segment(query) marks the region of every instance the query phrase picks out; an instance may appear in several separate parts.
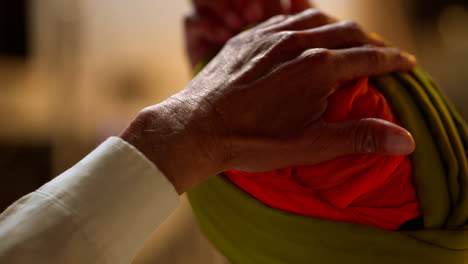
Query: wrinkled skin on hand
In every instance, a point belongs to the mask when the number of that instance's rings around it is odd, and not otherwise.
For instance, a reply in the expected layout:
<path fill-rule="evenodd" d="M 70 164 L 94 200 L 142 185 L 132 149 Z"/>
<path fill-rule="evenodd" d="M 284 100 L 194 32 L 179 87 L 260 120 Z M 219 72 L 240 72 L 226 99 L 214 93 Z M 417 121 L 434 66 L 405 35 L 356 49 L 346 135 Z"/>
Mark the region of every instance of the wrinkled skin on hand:
<path fill-rule="evenodd" d="M 220 46 L 237 33 L 243 28 L 250 24 L 261 22 L 277 14 L 289 14 L 299 12 L 311 7 L 308 0 L 290 0 L 282 2 L 281 0 L 192 0 L 194 11 L 184 19 L 186 47 L 188 57 L 192 67 L 209 51 L 218 46 Z"/>
<path fill-rule="evenodd" d="M 184 90 L 161 103 L 143 110 L 121 137 L 135 146 L 160 168 L 181 193 L 213 175 L 229 169 L 258 172 L 299 165 L 311 165 L 346 154 L 370 152 L 398 155 L 408 154 L 414 150 L 414 141 L 406 130 L 383 120 L 365 119 L 343 123 L 326 123 L 322 118 L 327 106 L 327 98 L 342 85 L 362 77 L 412 69 L 416 65 L 413 57 L 396 49 L 383 47 L 383 42 L 368 34 L 353 22 L 339 22 L 315 9 L 310 9 L 291 16 L 276 16 L 254 28 L 244 32 L 228 41 L 221 51 L 187 86 Z"/>

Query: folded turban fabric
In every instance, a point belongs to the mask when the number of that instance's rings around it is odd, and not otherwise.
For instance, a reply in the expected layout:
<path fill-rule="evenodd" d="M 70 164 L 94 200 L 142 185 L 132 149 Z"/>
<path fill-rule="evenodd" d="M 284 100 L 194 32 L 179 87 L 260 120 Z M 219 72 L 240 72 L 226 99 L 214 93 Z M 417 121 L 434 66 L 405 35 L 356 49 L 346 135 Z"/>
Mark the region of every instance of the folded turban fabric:
<path fill-rule="evenodd" d="M 233 179 L 240 174 L 244 180 L 256 179 L 251 175 L 230 171 L 207 180 L 187 193 L 196 219 L 205 235 L 231 263 L 352 263 L 468 263 L 468 163 L 466 154 L 468 150 L 468 127 L 442 92 L 421 70 L 417 69 L 409 73 L 399 73 L 371 78 L 369 87 L 372 93 L 373 87 L 386 99 L 391 110 L 405 128 L 412 133 L 417 146 L 415 152 L 409 156 L 410 163 L 403 157 L 398 166 L 404 168 L 400 174 L 397 169 L 386 179 L 377 177 L 380 184 L 352 184 L 342 190 L 338 188 L 330 193 L 315 190 L 317 201 L 326 200 L 330 205 L 326 214 L 291 210 L 293 206 L 299 208 L 297 199 L 291 199 L 291 193 L 283 196 L 288 208 L 283 207 L 277 199 L 278 204 L 269 206 L 265 200 L 260 201 L 255 193 L 261 193 L 263 197 L 267 197 L 268 176 L 260 181 L 252 180 L 248 185 L 261 184 L 263 191 L 248 189 L 245 185 Z M 321 185 L 332 189 L 337 187 L 318 177 L 307 178 L 309 167 L 297 167 L 294 179 L 304 186 Z M 402 221 L 418 214 L 417 204 L 423 217 L 423 225 L 421 229 L 391 231 Z M 403 208 L 405 199 L 410 206 L 397 220 L 387 219 L 379 205 L 396 204 L 397 211 Z M 332 171 L 322 173 L 330 178 L 338 177 L 338 181 L 345 179 L 343 187 L 356 180 L 346 178 L 347 171 Z M 356 209 L 362 205 L 371 210 L 373 199 L 364 199 L 369 194 L 375 195 L 375 210 L 352 212 L 345 212 L 348 207 Z M 332 121 L 346 119 L 350 114 L 340 117 L 341 110 L 327 117 Z M 407 175 L 411 175 L 417 197 L 415 201 L 410 180 Z M 350 164 L 349 170 L 360 170 L 361 164 Z M 370 181 L 365 175 L 351 174 L 355 177 Z M 274 181 L 283 170 L 278 170 L 270 181 Z M 281 194 L 281 188 L 274 191 L 276 200 Z M 412 174 L 407 173 L 407 166 L 412 167 Z M 389 210 L 388 214 L 396 216 L 397 212 Z M 355 87 L 367 82 L 364 78 Z M 372 192 L 381 188 L 384 193 Z M 284 170 L 290 175 L 294 174 L 291 170 Z M 389 226 L 380 225 L 388 220 Z M 393 115 L 383 115 L 386 120 Z M 399 182 L 391 187 L 393 180 Z M 390 201 L 385 200 L 387 196 L 392 197 Z M 297 173 L 298 168 L 305 171 Z M 377 158 L 370 155 L 365 158 Z M 374 107 L 371 101 L 369 108 Z M 396 196 L 394 190 L 399 190 Z"/>
<path fill-rule="evenodd" d="M 412 181 L 412 171 L 411 162 L 408 156 L 392 156 L 373 154 L 362 154 L 360 155 L 350 155 L 312 166 L 305 166 L 283 169 L 262 173 L 249 173 L 231 170 L 224 173 L 231 181 L 254 197 L 272 207 L 297 214 L 331 220 L 365 224 L 388 230 L 397 230 L 406 222 L 420 215 L 419 205 Z M 355 84 L 340 89 L 329 98 L 327 110 L 324 117 L 325 121 L 332 122 L 355 120 L 362 118 L 379 118 L 394 123 L 398 123 L 383 95 L 368 83 L 368 78 L 364 78 Z"/>

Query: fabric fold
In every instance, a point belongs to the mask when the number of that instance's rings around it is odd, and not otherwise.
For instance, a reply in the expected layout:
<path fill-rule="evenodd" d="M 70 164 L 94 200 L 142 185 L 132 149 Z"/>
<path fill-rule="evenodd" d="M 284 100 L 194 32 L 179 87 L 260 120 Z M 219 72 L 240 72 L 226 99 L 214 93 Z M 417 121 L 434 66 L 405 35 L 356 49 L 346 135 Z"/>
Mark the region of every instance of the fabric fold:
<path fill-rule="evenodd" d="M 468 171 L 467 160 L 468 126 L 442 92 L 427 75 L 419 69 L 409 73 L 397 73 L 371 78 L 371 82 L 389 103 L 393 112 L 403 126 L 411 132 L 416 142 L 416 151 L 410 155 L 414 184 L 423 217 L 424 228 L 419 230 L 403 231 L 388 231 L 362 224 L 334 221 L 298 215 L 272 208 L 241 189 L 222 175 L 214 176 L 187 193 L 195 215 L 205 236 L 233 263 L 380 263 L 384 264 L 397 263 L 466 263 L 468 259 Z"/>

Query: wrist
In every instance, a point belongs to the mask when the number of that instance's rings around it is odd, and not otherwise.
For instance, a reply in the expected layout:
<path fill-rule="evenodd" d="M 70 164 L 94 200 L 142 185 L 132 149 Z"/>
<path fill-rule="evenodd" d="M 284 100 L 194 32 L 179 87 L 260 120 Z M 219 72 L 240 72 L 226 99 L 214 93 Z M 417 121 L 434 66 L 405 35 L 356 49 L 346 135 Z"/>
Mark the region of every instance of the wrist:
<path fill-rule="evenodd" d="M 213 175 L 220 172 L 220 166 L 217 153 L 215 146 L 217 141 L 211 137 L 216 133 L 203 123 L 209 117 L 197 116 L 200 112 L 205 112 L 198 109 L 190 109 L 192 104 L 172 98 L 160 104 L 143 109 L 122 133 L 120 137 L 135 147 L 157 166 L 159 170 L 163 173 L 174 186 L 178 193 L 181 194 Z"/>

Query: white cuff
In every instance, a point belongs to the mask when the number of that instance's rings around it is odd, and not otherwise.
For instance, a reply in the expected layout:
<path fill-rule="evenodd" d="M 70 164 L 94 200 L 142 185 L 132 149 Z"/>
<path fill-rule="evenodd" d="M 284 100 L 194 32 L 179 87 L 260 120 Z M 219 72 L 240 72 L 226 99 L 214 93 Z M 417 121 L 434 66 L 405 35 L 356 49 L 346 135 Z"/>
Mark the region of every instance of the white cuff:
<path fill-rule="evenodd" d="M 145 156 L 132 146 L 120 138 L 112 137 L 107 140 L 91 153 L 73 167 L 42 187 L 36 192 L 49 197 L 74 216 L 74 221 L 79 232 L 83 232 L 88 237 L 90 242 L 113 263 L 129 263 L 153 231 L 177 208 L 179 201 L 178 195 L 174 187 L 168 180 Z"/>

